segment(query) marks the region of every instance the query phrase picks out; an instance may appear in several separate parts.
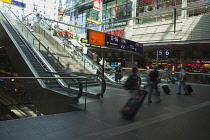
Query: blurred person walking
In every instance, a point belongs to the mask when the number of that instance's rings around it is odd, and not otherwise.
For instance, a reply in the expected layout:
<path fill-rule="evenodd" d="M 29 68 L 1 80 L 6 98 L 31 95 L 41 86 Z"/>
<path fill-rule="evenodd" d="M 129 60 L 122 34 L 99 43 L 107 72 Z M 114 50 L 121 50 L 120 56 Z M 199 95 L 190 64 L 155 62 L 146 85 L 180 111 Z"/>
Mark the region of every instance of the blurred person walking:
<path fill-rule="evenodd" d="M 152 103 L 151 96 L 152 98 L 153 91 L 155 91 L 155 95 L 156 97 L 157 103 L 160 103 L 162 101 L 160 97 L 160 90 L 158 86 L 158 85 L 160 82 L 160 78 L 158 70 L 158 66 L 156 65 L 154 66 L 153 67 L 153 71 L 150 72 L 148 76 L 148 90 L 149 94 L 148 99 L 148 103 Z"/>
<path fill-rule="evenodd" d="M 136 95 L 136 92 L 139 92 L 141 83 L 141 79 L 137 74 L 138 70 L 137 67 L 133 67 L 132 70 L 132 71 L 127 80 L 125 83 L 125 85 L 124 85 L 127 90 L 128 88 L 132 98 L 133 97 Z"/>

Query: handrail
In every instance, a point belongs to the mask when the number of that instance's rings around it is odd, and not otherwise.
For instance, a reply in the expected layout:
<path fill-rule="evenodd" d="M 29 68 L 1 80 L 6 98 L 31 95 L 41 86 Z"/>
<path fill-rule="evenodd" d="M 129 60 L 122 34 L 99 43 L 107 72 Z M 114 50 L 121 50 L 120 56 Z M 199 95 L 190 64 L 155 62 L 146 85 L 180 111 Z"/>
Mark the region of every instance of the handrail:
<path fill-rule="evenodd" d="M 17 30 L 14 26 L 13 28 L 14 24 L 13 26 L 7 18 L 6 18 L 4 14 L 3 15 L 1 11 L 0 11 L 2 15 L 10 24 L 10 25 L 17 34 L 22 41 L 26 46 L 28 48 L 32 55 L 35 59 L 40 65 L 44 70 L 46 72 L 50 71 L 53 69 L 50 67 L 51 68 L 47 67 L 47 62 L 44 61 L 43 57 L 39 55 L 37 51 L 33 48 L 29 47 L 28 42 L 27 44 L 21 33 L 18 31 Z M 59 84 L 63 87 L 65 87 L 65 84 L 61 81 L 60 81 L 58 77 L 58 80 Z M 41 59 L 42 63 L 40 61 Z"/>
<path fill-rule="evenodd" d="M 81 82 L 78 80 L 83 79 L 87 80 L 87 78 L 85 77 L 0 77 L 0 79 L 77 79 L 79 87 L 79 93 L 74 99 L 74 100 L 78 100 L 82 95 L 83 91 L 83 86 Z M 86 100 L 87 94 L 86 95 L 87 91 L 85 94 L 85 100 Z M 85 102 L 86 105 L 86 101 Z"/>
<path fill-rule="evenodd" d="M 98 94 L 102 96 L 103 96 L 103 95 L 105 91 L 105 87 L 106 87 L 104 83 L 105 82 L 101 82 L 104 84 L 102 84 L 101 93 Z M 47 70 L 45 69 L 46 72 L 50 73 L 49 69 Z M 42 41 L 38 40 L 40 44 L 40 42 Z M 46 50 L 48 51 L 50 50 Z M 14 13 L 13 12 L 13 14 L 14 14 Z M 28 31 L 29 31 L 29 30 L 28 29 Z M 37 39 L 37 38 L 36 37 L 36 39 Z M 43 44 L 42 43 L 42 45 L 43 45 Z M 51 52 L 49 52 L 49 53 L 50 53 Z M 33 55 L 34 55 L 34 54 L 33 53 Z M 35 56 L 35 58 L 36 58 L 36 57 Z M 38 60 L 38 62 L 39 62 L 39 61 Z M 52 73 L 52 72 L 51 71 L 51 73 Z M 103 81 L 103 80 L 102 79 L 102 81 Z"/>
<path fill-rule="evenodd" d="M 73 74 L 79 74 L 77 75 L 81 74 L 87 76 L 96 76 L 100 78 L 102 83 L 101 93 L 97 93 L 97 95 L 103 97 L 104 94 L 106 90 L 106 82 L 104 78 L 100 75 L 96 74 L 90 74 L 82 73 L 74 72 L 69 75 L 71 76 Z"/>
<path fill-rule="evenodd" d="M 51 73 L 47 67 L 46 68 L 46 64 L 40 62 L 40 58 L 38 54 L 35 54 L 37 53 L 33 53 L 35 52 L 31 50 L 33 49 L 29 47 L 28 44 L 19 32 L 14 28 L 12 24 L 9 25 L 14 29 L 14 30 L 22 41 L 29 49 L 29 50 L 34 58 L 35 58 L 40 65 L 44 70 L 45 72 L 50 73 Z M 79 86 L 79 95 L 78 93 L 77 97 L 74 98 L 74 100 L 78 100 L 82 95 L 82 89 L 83 91 L 82 84 L 80 81 L 77 81 Z M 65 79 L 67 78 L 55 77 L 49 77 L 51 78 L 47 77 L 48 78 L 44 77 L 35 77 L 33 78 L 40 79 Z M 10 23 L 10 21 L 8 21 L 8 20 L 2 12 L 0 11 L 3 17 Z M 81 78 L 85 79 L 87 78 L 81 77 L 75 77 L 72 79 L 79 79 L 77 78 L 81 79 Z M 18 77 L 14 78 L 12 79 L 17 79 Z M 39 59 L 38 60 L 37 56 L 38 55 Z M 68 78 L 71 79 L 73 78 Z M 2 79 L 4 79 L 3 77 Z"/>
<path fill-rule="evenodd" d="M 86 62 L 87 62 L 92 65 L 94 64 L 92 63 L 95 63 L 88 55 L 87 53 L 86 58 Z M 78 55 L 80 55 L 81 58 L 82 56 L 82 52 L 78 50 L 74 50 L 76 51 Z M 95 66 L 98 68 L 96 69 L 100 69 L 101 66 L 100 65 L 96 63 Z M 67 44 L 68 47 L 70 43 L 72 45 L 76 48 L 78 47 L 73 44 L 72 43 L 70 40 L 69 44 Z M 84 47 L 84 45 L 78 41 L 76 40 L 79 45 Z M 93 52 L 92 53 L 89 49 L 88 51 L 91 55 Z M 108 67 L 113 70 L 115 70 L 110 66 Z M 43 22 L 47 25 L 48 25 L 44 20 Z M 65 30 L 63 30 L 59 28 L 59 30 L 63 31 Z M 101 59 L 99 58 L 99 60 L 103 60 Z M 106 74 L 105 76 L 107 76 Z"/>
<path fill-rule="evenodd" d="M 22 26 L 24 26 L 26 29 L 37 41 L 47 50 L 47 49 L 43 43 L 29 30 L 26 26 L 26 25 L 22 23 L 22 22 L 14 13 L 7 5 L 6 7 L 10 10 L 8 11 L 12 12 L 13 16 L 17 17 L 16 18 Z M 54 58 L 58 64 L 59 63 L 61 66 L 65 67 L 60 63 L 61 62 L 57 60 L 52 53 L 48 51 L 48 53 L 50 53 L 53 58 L 54 56 Z"/>

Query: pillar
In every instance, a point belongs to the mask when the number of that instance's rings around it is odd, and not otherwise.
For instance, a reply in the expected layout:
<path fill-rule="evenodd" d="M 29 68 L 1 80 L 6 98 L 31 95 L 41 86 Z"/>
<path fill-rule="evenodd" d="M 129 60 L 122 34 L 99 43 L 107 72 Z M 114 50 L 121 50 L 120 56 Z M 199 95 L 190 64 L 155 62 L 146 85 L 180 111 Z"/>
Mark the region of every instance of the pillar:
<path fill-rule="evenodd" d="M 133 8 L 132 13 L 132 17 L 136 17 L 136 10 L 137 0 L 131 0 L 132 2 L 132 10 Z M 133 19 L 129 21 L 129 25 L 131 26 L 135 25 L 135 19 Z"/>
<path fill-rule="evenodd" d="M 181 15 L 182 18 L 186 18 L 187 16 L 187 10 L 182 10 Z M 187 6 L 187 0 L 182 0 L 182 8 L 188 7 Z"/>

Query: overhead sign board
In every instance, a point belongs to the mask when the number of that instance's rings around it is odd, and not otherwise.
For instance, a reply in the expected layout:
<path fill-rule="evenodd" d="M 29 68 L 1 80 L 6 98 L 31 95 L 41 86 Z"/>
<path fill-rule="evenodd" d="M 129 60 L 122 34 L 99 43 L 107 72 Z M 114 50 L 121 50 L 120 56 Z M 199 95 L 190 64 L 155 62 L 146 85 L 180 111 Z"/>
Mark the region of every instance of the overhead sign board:
<path fill-rule="evenodd" d="M 134 52 L 143 53 L 143 47 L 142 49 L 141 44 L 133 41 L 129 40 L 116 36 L 108 34 L 106 34 L 106 46 L 111 48 L 120 49 L 121 49 Z"/>
<path fill-rule="evenodd" d="M 120 40 L 121 38 L 120 37 L 108 34 L 105 35 L 106 45 L 107 47 L 112 48 L 120 49 L 120 44 L 118 43 L 122 40 Z"/>
<path fill-rule="evenodd" d="M 172 53 L 172 51 L 170 50 L 158 50 L 158 56 L 163 56 L 170 57 Z"/>
<path fill-rule="evenodd" d="M 96 45 L 101 46 L 105 46 L 105 33 L 89 29 L 88 28 L 87 33 L 88 44 Z"/>
<path fill-rule="evenodd" d="M 87 31 L 87 39 L 88 44 L 90 44 L 100 46 L 105 46 L 110 48 L 126 50 L 127 51 L 137 52 L 142 54 L 143 52 L 142 44 L 129 40 L 122 38 L 121 37 L 109 34 L 107 34 L 97 31 L 89 29 Z"/>

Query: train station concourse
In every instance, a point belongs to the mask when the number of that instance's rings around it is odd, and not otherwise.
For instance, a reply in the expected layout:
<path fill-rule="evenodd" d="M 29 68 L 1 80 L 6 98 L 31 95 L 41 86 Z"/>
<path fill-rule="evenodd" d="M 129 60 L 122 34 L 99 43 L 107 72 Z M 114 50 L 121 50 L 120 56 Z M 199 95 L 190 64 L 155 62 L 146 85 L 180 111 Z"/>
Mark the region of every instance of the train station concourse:
<path fill-rule="evenodd" d="M 210 140 L 210 91 L 210 0 L 204 0 L 118 0 L 0 0 L 0 140 Z M 145 96 L 136 94 L 137 90 L 126 89 L 125 86 L 128 80 L 135 73 L 139 81 L 136 85 Z M 125 116 L 121 110 L 129 111 L 132 107 L 125 107 L 126 103 L 137 105 L 136 114 L 131 117 Z M 152 81 L 150 77 L 154 67 L 158 69 L 159 82 L 156 87 L 151 86 L 158 80 Z M 192 87 L 192 94 L 185 94 L 185 87 L 179 91 L 179 86 L 185 82 L 187 87 Z M 169 93 L 164 90 L 163 86 L 169 87 Z M 186 81 L 182 81 L 182 75 L 186 76 Z M 136 82 L 132 81 L 132 87 Z M 156 92 L 150 88 L 156 88 Z"/>

